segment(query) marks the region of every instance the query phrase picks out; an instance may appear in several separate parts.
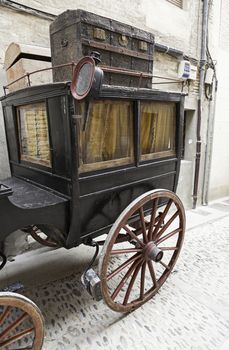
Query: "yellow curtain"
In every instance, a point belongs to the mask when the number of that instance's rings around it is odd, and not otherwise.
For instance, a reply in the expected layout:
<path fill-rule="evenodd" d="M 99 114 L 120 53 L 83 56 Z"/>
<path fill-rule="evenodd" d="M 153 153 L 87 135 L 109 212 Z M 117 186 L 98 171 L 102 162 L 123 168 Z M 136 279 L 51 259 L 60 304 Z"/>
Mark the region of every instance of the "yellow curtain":
<path fill-rule="evenodd" d="M 81 164 L 89 164 L 129 158 L 133 156 L 133 119 L 132 106 L 129 101 L 99 100 L 101 101 L 94 101 L 92 106 L 91 106 L 89 119 L 85 131 L 81 129 L 80 139 L 81 157 Z M 103 163 L 99 167 L 97 163 L 94 168 L 103 167 Z"/>
<path fill-rule="evenodd" d="M 176 108 L 175 103 L 165 102 L 142 102 L 141 105 L 141 154 L 144 155 L 156 154 L 159 156 L 163 156 L 163 154 L 159 155 L 160 152 L 164 153 L 165 155 L 170 153 L 175 155 L 175 141 L 176 119 Z"/>

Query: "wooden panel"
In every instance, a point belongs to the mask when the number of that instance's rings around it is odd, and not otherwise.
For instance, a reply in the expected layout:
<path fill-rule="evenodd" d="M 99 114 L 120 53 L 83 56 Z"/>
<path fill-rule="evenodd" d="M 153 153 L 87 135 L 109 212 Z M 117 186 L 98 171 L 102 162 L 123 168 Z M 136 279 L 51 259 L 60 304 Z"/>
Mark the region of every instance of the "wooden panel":
<path fill-rule="evenodd" d="M 4 109 L 4 116 L 6 132 L 7 142 L 9 155 L 9 159 L 14 161 L 16 162 L 20 161 L 19 160 L 18 139 L 16 131 L 16 125 L 15 118 L 12 106 L 6 106 Z"/>
<path fill-rule="evenodd" d="M 176 172 L 177 162 L 177 158 L 174 157 L 173 159 L 161 160 L 157 160 L 151 163 L 146 164 L 142 164 L 138 167 L 133 166 L 128 168 L 127 167 L 120 169 L 112 169 L 112 171 L 90 175 L 85 174 L 80 174 L 80 180 L 79 178 L 80 188 L 80 194 L 82 197 L 93 196 L 93 193 L 103 191 L 101 192 L 111 191 L 115 187 L 122 187 L 130 183 L 136 183 L 140 182 L 144 179 L 150 180 L 153 176 L 157 178 L 166 174 L 171 174 Z"/>
<path fill-rule="evenodd" d="M 107 231 L 109 230 L 109 226 L 112 225 L 122 211 L 136 198 L 142 194 L 153 189 L 162 188 L 173 190 L 174 186 L 175 173 L 163 174 L 157 177 L 153 176 L 153 172 L 150 177 L 152 178 L 144 179 L 144 171 L 143 169 L 141 174 L 142 180 L 138 183 L 131 183 L 127 176 L 126 178 L 127 182 L 121 186 L 111 188 L 103 192 L 95 192 L 90 196 L 80 197 L 80 207 L 81 235 L 93 234 L 93 231 L 100 230 L 107 227 Z M 96 237 L 99 233 L 95 233 Z"/>
<path fill-rule="evenodd" d="M 70 167 L 69 163 L 70 151 L 70 138 L 68 124 L 69 126 L 68 119 L 67 102 L 65 97 L 56 96 L 58 97 L 49 98 L 48 101 L 49 127 L 50 133 L 50 137 L 52 152 L 52 159 L 53 173 L 60 175 L 66 176 L 70 176 Z"/>
<path fill-rule="evenodd" d="M 166 0 L 169 2 L 181 8 L 183 7 L 183 0 Z"/>

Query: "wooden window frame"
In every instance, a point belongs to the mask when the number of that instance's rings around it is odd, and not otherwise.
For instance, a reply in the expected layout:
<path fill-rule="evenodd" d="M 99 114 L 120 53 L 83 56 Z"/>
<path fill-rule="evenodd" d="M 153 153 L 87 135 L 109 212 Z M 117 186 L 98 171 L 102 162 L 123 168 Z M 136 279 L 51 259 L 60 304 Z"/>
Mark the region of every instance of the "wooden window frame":
<path fill-rule="evenodd" d="M 177 157 L 177 103 L 173 102 L 175 105 L 175 131 L 174 140 L 175 150 L 168 150 L 141 155 L 141 103 L 146 102 L 150 102 L 154 103 L 158 102 L 163 103 L 171 102 L 166 100 L 151 100 L 145 99 L 141 100 L 137 100 L 125 99 L 133 103 L 133 118 L 132 122 L 133 132 L 133 146 L 132 150 L 133 154 L 129 157 L 122 158 L 111 160 L 97 162 L 85 164 L 79 164 L 79 173 L 83 174 L 88 172 L 99 171 L 121 167 L 135 166 L 138 167 L 143 164 L 148 163 L 154 161 L 159 161 L 166 158 L 172 158 Z M 81 156 L 81 150 L 79 146 L 79 160 Z M 113 100 L 119 100 L 117 97 Z"/>
<path fill-rule="evenodd" d="M 169 103 L 174 103 L 175 111 L 175 128 L 174 143 L 175 149 L 173 150 L 167 150 L 156 152 L 142 154 L 141 149 L 141 129 L 139 132 L 139 159 L 140 163 L 146 162 L 147 161 L 158 160 L 169 157 L 176 157 L 177 151 L 177 146 L 176 142 L 177 138 L 176 132 L 177 133 L 177 106 L 175 102 L 171 102 Z M 142 100 L 139 106 L 139 128 L 141 128 L 141 103 L 148 102 L 146 103 L 152 102 L 152 104 L 155 103 L 167 103 L 170 101 L 156 101 Z"/>
<path fill-rule="evenodd" d="M 91 163 L 83 163 L 79 162 L 79 171 L 82 175 L 82 173 L 91 172 L 99 170 L 105 170 L 107 169 L 120 167 L 134 165 L 135 161 L 134 154 L 135 154 L 135 150 L 134 129 L 134 120 L 135 116 L 134 105 L 134 100 L 128 99 L 124 100 L 128 102 L 129 102 L 132 108 L 132 126 L 133 126 L 131 142 L 132 142 L 131 153 L 129 157 L 118 158 L 104 161 L 100 161 Z M 80 161 L 82 157 L 81 154 L 81 147 L 79 144 L 79 159 Z M 113 100 L 121 103 L 121 100 L 117 99 L 113 99 Z M 107 100 L 112 100 L 109 98 L 104 98 Z M 80 141 L 80 137 L 79 135 L 79 139 Z"/>
<path fill-rule="evenodd" d="M 19 154 L 19 158 L 21 163 L 27 163 L 32 165 L 38 168 L 45 169 L 51 169 L 52 167 L 51 147 L 50 130 L 49 120 L 48 109 L 46 100 L 42 100 L 40 101 L 36 101 L 16 106 L 16 116 L 17 124 L 18 136 Z M 39 160 L 36 157 L 24 155 L 22 151 L 21 134 L 20 113 L 20 109 L 32 105 L 39 105 L 37 104 L 42 104 L 44 105 L 46 110 L 47 126 L 48 141 L 49 145 L 50 159 L 49 161 Z"/>

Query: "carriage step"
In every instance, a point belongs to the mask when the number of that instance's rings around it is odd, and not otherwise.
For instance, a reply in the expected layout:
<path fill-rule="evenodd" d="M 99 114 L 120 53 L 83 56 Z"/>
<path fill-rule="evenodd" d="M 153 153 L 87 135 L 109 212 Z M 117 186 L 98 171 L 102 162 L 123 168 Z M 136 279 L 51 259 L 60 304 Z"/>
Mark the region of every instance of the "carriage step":
<path fill-rule="evenodd" d="M 81 281 L 83 285 L 87 291 L 93 298 L 94 300 L 99 301 L 102 299 L 102 294 L 100 285 L 101 283 L 101 281 L 99 277 L 96 273 L 92 268 L 89 268 L 81 277 Z"/>
<path fill-rule="evenodd" d="M 13 191 L 12 188 L 2 183 L 0 183 L 0 199 L 4 198 L 6 196 L 12 195 Z"/>

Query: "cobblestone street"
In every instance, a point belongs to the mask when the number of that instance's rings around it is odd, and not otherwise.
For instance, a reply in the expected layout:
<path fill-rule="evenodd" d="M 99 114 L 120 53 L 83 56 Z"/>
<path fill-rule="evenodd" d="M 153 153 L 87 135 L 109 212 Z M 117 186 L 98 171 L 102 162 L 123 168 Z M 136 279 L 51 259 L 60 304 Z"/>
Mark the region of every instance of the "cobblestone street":
<path fill-rule="evenodd" d="M 127 315 L 116 313 L 110 310 L 103 302 L 94 302 L 83 288 L 80 281 L 81 272 L 93 253 L 90 247 L 87 252 L 88 258 L 82 260 L 80 269 L 76 270 L 75 273 L 55 280 L 55 276 L 49 274 L 49 282 L 39 280 L 39 273 L 31 275 L 31 271 L 23 272 L 26 277 L 21 276 L 25 287 L 20 292 L 33 300 L 40 308 L 44 316 L 46 325 L 46 334 L 43 350 L 88 350 L 107 349 L 111 350 L 142 349 L 175 350 L 181 349 L 204 350 L 229 350 L 229 295 L 228 291 L 229 279 L 229 208 L 228 201 L 225 200 L 215 206 L 203 207 L 195 212 L 191 211 L 187 212 L 188 229 L 181 255 L 172 274 L 156 296 L 139 309 Z M 10 280 L 10 271 L 17 261 L 22 266 L 26 257 L 18 256 L 13 263 L 8 263 L 5 273 L 1 279 L 1 284 Z M 59 253 L 59 259 L 54 263 L 60 266 L 67 264 L 66 251 Z M 83 248 L 79 247 L 74 250 L 79 255 L 83 252 Z M 36 281 L 33 286 L 27 282 L 30 273 L 30 280 Z M 40 276 L 44 271 L 45 265 L 40 265 Z M 42 254 L 34 256 L 36 260 L 42 260 Z M 27 262 L 33 258 L 29 255 Z M 43 256 L 49 253 L 44 250 Z M 217 211 L 220 215 L 213 216 Z M 17 277 L 21 275 L 19 270 Z"/>

